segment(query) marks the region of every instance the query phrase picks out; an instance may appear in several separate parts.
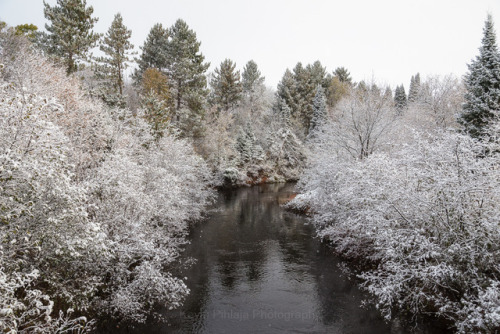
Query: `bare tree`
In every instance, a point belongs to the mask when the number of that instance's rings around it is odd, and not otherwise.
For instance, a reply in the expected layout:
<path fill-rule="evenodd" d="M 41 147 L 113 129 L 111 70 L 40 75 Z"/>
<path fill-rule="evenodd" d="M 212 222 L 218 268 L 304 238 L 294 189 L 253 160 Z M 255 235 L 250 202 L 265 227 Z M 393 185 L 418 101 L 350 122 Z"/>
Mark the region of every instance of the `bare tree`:
<path fill-rule="evenodd" d="M 361 159 L 365 158 L 381 146 L 384 142 L 384 138 L 392 128 L 396 118 L 396 114 L 392 99 L 383 93 L 386 89 L 381 89 L 374 85 L 369 88 L 363 85 L 358 85 L 358 87 L 351 89 L 344 99 L 343 98 L 334 110 L 330 124 L 327 128 L 328 137 L 337 145 L 339 149 L 344 151 L 353 157 Z"/>

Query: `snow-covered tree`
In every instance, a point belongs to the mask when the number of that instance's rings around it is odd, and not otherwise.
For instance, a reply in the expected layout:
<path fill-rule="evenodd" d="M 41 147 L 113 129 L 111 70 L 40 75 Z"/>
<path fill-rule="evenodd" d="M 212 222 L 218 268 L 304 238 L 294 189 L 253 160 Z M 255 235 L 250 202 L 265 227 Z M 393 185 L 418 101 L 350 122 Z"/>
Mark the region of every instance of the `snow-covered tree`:
<path fill-rule="evenodd" d="M 403 85 L 401 85 L 396 87 L 394 97 L 394 103 L 399 113 L 403 113 L 402 112 L 407 106 L 407 98 L 405 90 Z"/>
<path fill-rule="evenodd" d="M 456 120 L 457 113 L 462 107 L 464 100 L 464 91 L 463 84 L 459 79 L 452 75 L 444 76 L 428 76 L 421 84 L 417 103 L 410 104 L 404 115 L 402 122 L 422 131 L 431 132 L 440 131 L 451 128 L 458 128 L 457 118 Z"/>
<path fill-rule="evenodd" d="M 221 175 L 227 168 L 234 167 L 237 154 L 236 147 L 236 138 L 233 129 L 235 125 L 234 115 L 231 111 L 218 110 L 214 107 L 208 110 L 203 121 L 203 126 L 205 130 L 204 136 L 200 140 L 195 146 L 197 150 L 205 159 L 212 170 L 217 176 L 216 181 L 222 184 L 223 180 Z"/>
<path fill-rule="evenodd" d="M 459 120 L 464 128 L 465 132 L 474 137 L 480 137 L 485 135 L 485 129 L 494 117 L 500 110 L 500 53 L 497 45 L 492 16 L 488 15 L 483 31 L 482 45 L 479 49 L 479 55 L 468 66 L 469 71 L 464 77 L 466 91 L 462 114 L 460 116 Z"/>
<path fill-rule="evenodd" d="M 332 147 L 319 152 L 299 183 L 302 194 L 295 199 L 293 205 L 298 208 L 308 208 L 312 211 L 319 236 L 329 241 L 337 253 L 367 265 L 361 266 L 363 285 L 375 298 L 375 303 L 387 319 L 393 318 L 393 311 L 401 310 L 417 316 L 423 312 L 446 320 L 459 333 L 492 333 L 500 327 L 499 303 L 500 251 L 499 247 L 500 237 L 498 226 L 500 211 L 497 204 L 500 199 L 499 155 L 484 156 L 485 151 L 493 152 L 498 144 L 494 141 L 482 143 L 455 132 L 441 133 L 436 135 L 414 133 L 413 140 L 390 151 L 376 153 L 363 160 L 353 161 L 342 156 Z"/>
<path fill-rule="evenodd" d="M 333 119 L 326 125 L 326 135 L 319 140 L 327 146 L 333 145 L 336 149 L 353 158 L 361 159 L 365 158 L 388 143 L 389 139 L 389 135 L 394 126 L 396 113 L 393 106 L 393 102 L 379 89 L 368 89 L 365 84 L 351 89 L 349 93 L 337 106 L 333 112 Z"/>
<path fill-rule="evenodd" d="M 325 123 L 327 119 L 326 100 L 325 94 L 322 87 L 319 84 L 317 87 L 315 96 L 313 102 L 313 112 L 311 120 L 310 125 L 308 136 L 312 137 L 316 131 L 320 131 L 320 129 Z"/>
<path fill-rule="evenodd" d="M 416 103 L 419 97 L 421 83 L 420 80 L 420 75 L 418 72 L 416 75 L 411 77 L 410 85 L 408 95 L 408 103 Z"/>
<path fill-rule="evenodd" d="M 251 113 L 257 112 L 257 109 L 261 108 L 263 103 L 262 98 L 266 89 L 265 84 L 264 86 L 265 77 L 261 75 L 261 73 L 256 63 L 251 59 L 245 66 L 243 70 L 242 77 L 243 99 L 244 103 L 246 103 Z"/>
<path fill-rule="evenodd" d="M 298 180 L 306 159 L 304 145 L 295 133 L 291 121 L 291 110 L 283 99 L 278 98 L 273 108 L 273 120 L 267 124 L 268 128 L 268 133 L 267 140 L 269 144 L 267 148 L 267 158 L 273 169 L 283 180 Z"/>
<path fill-rule="evenodd" d="M 240 155 L 240 164 L 255 164 L 263 160 L 263 150 L 256 137 L 250 123 L 247 123 L 245 126 L 240 128 L 239 134 L 236 141 L 236 148 Z"/>
<path fill-rule="evenodd" d="M 51 22 L 44 26 L 48 32 L 47 39 L 47 51 L 50 53 L 62 58 L 68 75 L 78 70 L 78 62 L 87 60 L 88 56 L 88 51 L 95 46 L 99 38 L 99 34 L 93 32 L 93 28 L 98 19 L 93 17 L 93 7 L 86 4 L 86 0 L 57 0 L 57 4 L 54 7 L 44 2 L 44 12 L 45 18 Z"/>
<path fill-rule="evenodd" d="M 211 198 L 211 173 L 202 159 L 195 154 L 190 144 L 167 135 L 155 141 L 140 109 L 136 114 L 120 109 L 105 110 L 101 104 L 88 98 L 81 89 L 78 79 L 66 76 L 65 69 L 56 67 L 33 50 L 26 41 L 6 41 L 16 35 L 0 36 L 0 63 L 3 70 L 0 77 L 0 253 L 0 330 L 23 333 L 84 332 L 90 322 L 82 318 L 73 318 L 73 309 L 76 314 L 109 316 L 141 322 L 160 305 L 171 308 L 178 307 L 188 292 L 183 280 L 172 274 L 171 266 L 178 265 L 189 222 L 200 218 L 204 207 Z"/>
<path fill-rule="evenodd" d="M 172 111 L 172 101 L 170 91 L 168 85 L 168 80 L 164 74 L 153 68 L 149 68 L 143 73 L 143 77 L 141 87 L 141 105 L 144 110 L 144 117 L 151 126 L 152 132 L 155 137 L 158 138 L 162 136 L 171 119 Z"/>

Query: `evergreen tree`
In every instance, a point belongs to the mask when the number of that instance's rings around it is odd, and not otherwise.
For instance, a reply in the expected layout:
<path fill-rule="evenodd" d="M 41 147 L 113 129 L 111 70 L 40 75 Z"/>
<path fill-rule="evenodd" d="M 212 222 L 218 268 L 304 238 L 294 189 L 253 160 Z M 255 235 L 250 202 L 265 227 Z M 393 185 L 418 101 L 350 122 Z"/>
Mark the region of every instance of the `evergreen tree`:
<path fill-rule="evenodd" d="M 242 77 L 242 83 L 244 103 L 252 114 L 256 112 L 258 109 L 263 107 L 264 101 L 264 95 L 266 88 L 264 84 L 265 78 L 261 74 L 256 63 L 251 59 L 245 66 L 243 70 Z"/>
<path fill-rule="evenodd" d="M 204 63 L 204 57 L 199 50 L 201 44 L 196 38 L 196 33 L 188 27 L 188 25 L 183 20 L 179 19 L 170 29 L 170 39 L 167 45 L 166 72 L 174 99 L 176 112 L 179 112 L 182 108 L 186 108 L 196 117 L 200 116 L 206 98 L 207 92 L 206 88 L 207 82 L 205 73 L 210 65 L 209 63 Z M 181 119 L 178 114 L 177 120 Z"/>
<path fill-rule="evenodd" d="M 305 136 L 308 133 L 313 112 L 313 100 L 316 93 L 316 89 L 319 84 L 324 91 L 328 91 L 332 81 L 332 78 L 326 74 L 326 69 L 317 61 L 304 67 L 299 61 L 293 70 L 293 73 L 287 69 L 282 79 L 278 85 L 277 96 L 285 100 L 286 104 L 290 107 L 291 111 L 292 117 L 299 124 Z"/>
<path fill-rule="evenodd" d="M 352 79 L 350 75 L 350 73 L 346 68 L 342 67 L 338 67 L 333 71 L 334 76 L 338 78 L 340 82 L 349 84 L 350 86 L 352 83 Z"/>
<path fill-rule="evenodd" d="M 458 121 L 463 125 L 465 131 L 474 137 L 481 137 L 486 133 L 486 129 L 493 118 L 500 110 L 500 56 L 496 41 L 496 37 L 494 29 L 492 17 L 488 15 L 483 31 L 482 45 L 479 49 L 480 53 L 473 62 L 467 66 L 469 70 L 464 79 L 466 90 L 465 98 L 466 102 L 463 106 L 463 111 Z"/>
<path fill-rule="evenodd" d="M 236 64 L 227 58 L 221 63 L 220 67 L 215 69 L 215 74 L 211 81 L 213 103 L 217 105 L 222 109 L 226 111 L 237 106 L 242 97 L 242 85 L 240 81 L 240 72 L 235 70 Z"/>
<path fill-rule="evenodd" d="M 87 60 L 88 56 L 88 51 L 96 45 L 99 35 L 92 31 L 94 24 L 99 20 L 92 17 L 93 11 L 93 6 L 87 7 L 86 0 L 57 0 L 57 4 L 52 7 L 48 4 L 44 2 L 44 16 L 52 23 L 44 25 L 49 34 L 44 34 L 47 45 L 46 47 L 48 52 L 62 58 L 68 74 L 75 72 L 78 68 L 78 62 L 82 60 Z"/>
<path fill-rule="evenodd" d="M 293 70 L 294 88 L 292 97 L 294 102 L 293 104 L 288 104 L 295 109 L 292 113 L 299 121 L 306 130 L 308 129 L 307 115 L 310 114 L 308 110 L 312 101 L 314 95 L 311 91 L 310 81 L 310 77 L 308 72 L 306 68 L 305 69 L 301 62 L 296 64 Z"/>
<path fill-rule="evenodd" d="M 322 66 L 319 61 L 315 61 L 312 65 L 310 64 L 306 65 L 306 70 L 308 74 L 309 78 L 309 89 L 313 91 L 313 96 L 315 96 L 316 92 L 317 85 L 321 85 L 325 90 L 329 84 L 329 79 L 326 72 L 326 68 Z"/>
<path fill-rule="evenodd" d="M 167 62 L 167 48 L 169 33 L 160 23 L 156 23 L 151 29 L 144 44 L 141 48 L 142 52 L 140 57 L 136 59 L 138 67 L 135 71 L 133 76 L 137 84 L 141 83 L 143 74 L 148 68 L 153 68 L 163 72 L 166 70 Z"/>
<path fill-rule="evenodd" d="M 315 132 L 319 130 L 321 126 L 323 126 L 327 118 L 326 101 L 325 93 L 320 84 L 317 87 L 315 96 L 313 102 L 313 115 L 311 119 L 309 131 L 309 136 L 313 136 Z"/>
<path fill-rule="evenodd" d="M 242 165 L 247 164 L 252 164 L 263 160 L 263 150 L 256 138 L 253 130 L 249 122 L 244 127 L 240 128 L 240 133 L 236 141 L 236 148 L 240 155 L 240 160 Z"/>
<path fill-rule="evenodd" d="M 130 51 L 133 47 L 129 40 L 131 36 L 131 31 L 124 26 L 122 16 L 118 12 L 115 16 L 110 28 L 104 37 L 103 42 L 100 46 L 100 50 L 104 52 L 105 57 L 100 57 L 96 60 L 100 63 L 97 67 L 99 74 L 103 77 L 105 85 L 101 93 L 105 96 L 105 101 L 111 96 L 117 96 L 117 100 L 123 100 L 123 93 L 124 81 L 123 72 L 128 66 Z"/>
<path fill-rule="evenodd" d="M 403 85 L 399 85 L 401 86 L 397 86 L 395 91 L 394 98 L 394 103 L 396 108 L 400 113 L 406 108 L 407 104 L 407 98 L 405 90 Z"/>
<path fill-rule="evenodd" d="M 245 66 L 242 75 L 242 87 L 245 94 L 251 95 L 259 91 L 259 88 L 264 85 L 265 77 L 262 76 L 260 71 L 256 63 L 251 59 Z"/>
<path fill-rule="evenodd" d="M 278 119 L 280 124 L 281 124 L 285 127 L 289 127 L 291 123 L 291 110 L 284 99 L 280 97 L 277 97 L 276 100 L 273 110 Z"/>
<path fill-rule="evenodd" d="M 144 111 L 144 117 L 151 127 L 151 133 L 157 140 L 163 136 L 164 132 L 168 125 L 169 116 L 170 112 L 168 106 L 165 101 L 159 98 L 154 92 L 151 91 L 142 96 L 141 101 L 141 106 Z"/>
<path fill-rule="evenodd" d="M 411 77 L 411 79 L 408 96 L 408 103 L 412 103 L 416 102 L 420 93 L 420 84 L 421 86 L 420 79 L 420 75 L 418 72 L 416 75 Z"/>
<path fill-rule="evenodd" d="M 393 93 L 390 87 L 388 86 L 387 86 L 384 93 L 384 98 L 388 100 L 393 100 Z"/>
<path fill-rule="evenodd" d="M 346 96 L 349 91 L 350 84 L 346 82 L 342 82 L 339 77 L 334 75 L 335 76 L 330 77 L 330 82 L 326 91 L 327 105 L 332 108 L 340 101 L 342 97 Z"/>
<path fill-rule="evenodd" d="M 282 99 L 290 109 L 292 116 L 295 116 L 295 112 L 297 109 L 294 99 L 296 89 L 296 85 L 294 77 L 292 72 L 287 68 L 280 82 L 278 83 L 276 97 L 277 95 L 277 99 Z"/>

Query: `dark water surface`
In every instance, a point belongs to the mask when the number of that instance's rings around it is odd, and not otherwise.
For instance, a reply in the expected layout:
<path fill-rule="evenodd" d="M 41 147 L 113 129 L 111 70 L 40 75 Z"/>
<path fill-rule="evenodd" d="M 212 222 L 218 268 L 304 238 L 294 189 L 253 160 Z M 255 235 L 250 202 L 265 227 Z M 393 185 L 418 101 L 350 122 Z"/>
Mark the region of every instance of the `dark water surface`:
<path fill-rule="evenodd" d="M 340 269 L 340 263 L 320 241 L 314 238 L 314 228 L 306 223 L 305 218 L 286 211 L 280 206 L 293 192 L 293 184 L 265 185 L 228 191 L 220 194 L 213 213 L 204 221 L 195 226 L 191 234 L 191 244 L 187 246 L 183 256 L 195 258 L 196 263 L 181 273 L 187 280 L 191 293 L 180 310 L 165 312 L 169 319 L 168 323 L 152 323 L 136 328 L 119 328 L 119 332 L 136 333 L 370 333 L 396 333 L 395 324 L 385 324 L 375 309 L 359 307 L 366 296 Z"/>

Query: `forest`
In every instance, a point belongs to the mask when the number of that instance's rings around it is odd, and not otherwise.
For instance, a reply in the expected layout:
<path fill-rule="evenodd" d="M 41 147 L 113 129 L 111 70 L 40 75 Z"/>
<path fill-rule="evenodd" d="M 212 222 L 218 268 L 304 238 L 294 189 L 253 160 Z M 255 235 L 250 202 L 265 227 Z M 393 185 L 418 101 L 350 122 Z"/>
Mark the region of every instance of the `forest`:
<path fill-rule="evenodd" d="M 92 30 L 98 19 L 84 0 L 58 0 L 54 7 L 44 3 L 45 32 L 30 23 L 13 27 L 0 22 L 0 325 L 1 333 L 88 333 L 103 318 L 144 323 L 160 306 L 177 309 L 189 293 L 184 277 L 175 276 L 175 269 L 189 265 L 181 256 L 191 226 L 203 219 L 219 188 L 296 181 L 298 195 L 285 206 L 308 216 L 321 240 L 359 272 L 358 278 L 386 320 L 401 313 L 444 320 L 454 333 L 494 333 L 500 331 L 500 89 L 500 58 L 492 16 L 487 16 L 477 57 L 469 64 L 466 76 L 411 76 L 407 94 L 404 85 L 393 88 L 376 82 L 354 81 L 345 66 L 328 70 L 318 61 L 286 69 L 276 89 L 268 87 L 257 63 L 250 59 L 241 69 L 228 58 L 210 73 L 195 32 L 180 18 L 169 27 L 154 23 L 138 55 L 130 41 L 131 33 L 118 13 L 104 34 Z"/>

